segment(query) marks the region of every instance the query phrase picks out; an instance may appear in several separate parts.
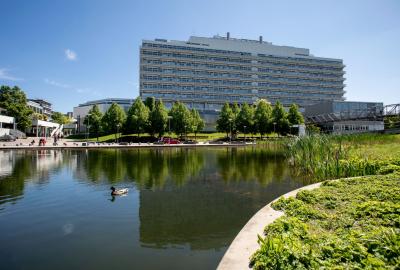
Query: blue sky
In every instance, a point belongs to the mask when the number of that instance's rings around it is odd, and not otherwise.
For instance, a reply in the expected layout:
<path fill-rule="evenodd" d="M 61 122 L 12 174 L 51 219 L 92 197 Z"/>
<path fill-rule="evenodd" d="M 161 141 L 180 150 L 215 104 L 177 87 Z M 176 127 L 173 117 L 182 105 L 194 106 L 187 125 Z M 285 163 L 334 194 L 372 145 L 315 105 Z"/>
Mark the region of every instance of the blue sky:
<path fill-rule="evenodd" d="M 371 101 L 382 101 L 386 104 L 400 102 L 400 1 L 350 1 L 299 1 L 213 0 L 193 1 L 189 0 L 165 1 L 73 0 L 58 1 L 50 0 L 0 0 L 1 17 L 0 22 L 0 85 L 19 85 L 30 98 L 44 98 L 52 102 L 55 109 L 63 112 L 72 111 L 73 106 L 89 100 L 111 97 L 122 97 L 133 98 L 138 96 L 139 57 L 139 47 L 142 39 L 163 38 L 185 40 L 191 35 L 205 36 L 222 35 L 229 31 L 232 37 L 255 39 L 260 35 L 274 44 L 309 48 L 312 54 L 323 57 L 342 58 L 346 66 L 346 98 L 350 100 Z"/>

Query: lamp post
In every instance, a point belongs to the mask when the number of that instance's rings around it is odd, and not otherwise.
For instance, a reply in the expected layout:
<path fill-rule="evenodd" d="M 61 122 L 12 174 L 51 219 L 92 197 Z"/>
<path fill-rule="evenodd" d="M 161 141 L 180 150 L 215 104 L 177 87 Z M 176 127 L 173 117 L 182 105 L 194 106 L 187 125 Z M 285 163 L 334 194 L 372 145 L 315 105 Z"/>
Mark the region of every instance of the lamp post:
<path fill-rule="evenodd" d="M 244 141 L 246 145 L 246 126 L 244 126 Z"/>
<path fill-rule="evenodd" d="M 232 139 L 232 120 L 233 119 L 229 118 L 230 132 L 229 141 L 231 145 Z"/>
<path fill-rule="evenodd" d="M 173 117 L 172 116 L 168 116 L 168 124 L 169 130 L 168 134 L 169 136 L 169 140 L 168 142 L 170 145 L 171 135 L 170 121 Z"/>
<path fill-rule="evenodd" d="M 117 123 L 117 132 L 116 137 L 117 135 L 117 140 L 116 140 L 118 144 L 119 142 L 119 133 L 120 123 Z"/>
<path fill-rule="evenodd" d="M 275 129 L 276 123 L 277 122 L 273 122 L 274 128 L 274 133 L 276 133 Z"/>

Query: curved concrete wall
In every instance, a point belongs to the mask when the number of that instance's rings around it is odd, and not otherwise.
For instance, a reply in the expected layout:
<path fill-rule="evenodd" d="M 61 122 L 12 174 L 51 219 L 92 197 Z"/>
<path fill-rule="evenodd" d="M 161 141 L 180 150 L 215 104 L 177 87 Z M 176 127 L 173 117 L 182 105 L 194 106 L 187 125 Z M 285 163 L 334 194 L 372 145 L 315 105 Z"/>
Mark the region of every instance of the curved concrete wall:
<path fill-rule="evenodd" d="M 250 269 L 249 265 L 250 257 L 259 247 L 257 242 L 258 238 L 258 235 L 263 236 L 265 227 L 273 222 L 278 218 L 284 215 L 283 212 L 272 209 L 271 204 L 279 199 L 279 197 L 257 212 L 247 223 L 238 234 L 229 247 L 218 266 L 218 270 L 236 270 Z M 317 183 L 315 184 L 309 185 L 292 191 L 283 195 L 284 198 L 296 196 L 297 193 L 302 190 L 311 190 L 319 187 L 322 183 Z"/>

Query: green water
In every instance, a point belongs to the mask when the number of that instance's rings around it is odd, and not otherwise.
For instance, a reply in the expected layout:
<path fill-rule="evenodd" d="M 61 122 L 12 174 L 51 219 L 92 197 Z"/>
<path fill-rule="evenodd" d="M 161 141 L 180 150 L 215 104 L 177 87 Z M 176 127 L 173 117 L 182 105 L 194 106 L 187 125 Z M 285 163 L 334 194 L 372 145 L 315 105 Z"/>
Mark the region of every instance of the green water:
<path fill-rule="evenodd" d="M 265 148 L 188 148 L 115 150 L 82 150 L 0 151 L 0 255 L 1 269 L 200 269 L 215 269 L 230 243 L 252 215 L 269 202 L 280 195 L 306 184 L 306 180 L 298 178 L 290 169 L 284 159 Z M 111 197 L 110 185 L 129 188 L 129 195 L 122 197 Z"/>

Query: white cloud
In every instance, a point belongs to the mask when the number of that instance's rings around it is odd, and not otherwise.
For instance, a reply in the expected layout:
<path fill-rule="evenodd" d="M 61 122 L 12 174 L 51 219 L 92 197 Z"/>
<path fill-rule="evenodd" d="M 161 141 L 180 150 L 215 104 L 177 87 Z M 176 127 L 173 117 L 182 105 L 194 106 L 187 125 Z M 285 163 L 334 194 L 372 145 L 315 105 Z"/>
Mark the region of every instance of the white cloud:
<path fill-rule="evenodd" d="M 44 79 L 44 82 L 47 84 L 61 88 L 72 88 L 67 84 L 65 84 L 57 82 L 53 80 L 47 79 L 48 78 Z"/>
<path fill-rule="evenodd" d="M 73 90 L 74 91 L 79 94 L 90 94 L 99 97 L 103 95 L 99 92 L 90 88 L 75 87 L 68 84 L 62 83 L 49 79 L 45 78 L 44 81 L 46 84 L 60 88 L 69 89 Z"/>
<path fill-rule="evenodd" d="M 69 49 L 66 49 L 65 52 L 65 56 L 67 60 L 71 61 L 75 61 L 77 60 L 77 56 L 76 52 L 73 51 Z"/>
<path fill-rule="evenodd" d="M 0 80 L 14 81 L 18 81 L 23 80 L 23 79 L 12 76 L 14 75 L 9 74 L 9 70 L 5 68 L 0 68 Z"/>

